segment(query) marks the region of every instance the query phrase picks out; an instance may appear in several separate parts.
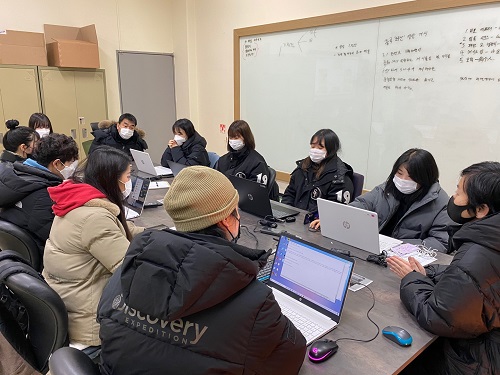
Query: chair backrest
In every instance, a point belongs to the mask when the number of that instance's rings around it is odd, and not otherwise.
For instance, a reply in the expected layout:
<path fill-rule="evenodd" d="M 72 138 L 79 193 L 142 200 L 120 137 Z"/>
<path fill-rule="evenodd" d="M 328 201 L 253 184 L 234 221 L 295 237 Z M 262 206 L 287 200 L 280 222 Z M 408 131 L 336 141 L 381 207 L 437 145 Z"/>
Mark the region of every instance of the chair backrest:
<path fill-rule="evenodd" d="M 82 146 L 86 155 L 88 156 L 90 148 L 92 144 L 93 140 L 89 140 L 82 142 Z"/>
<path fill-rule="evenodd" d="M 7 267 L 16 267 L 17 272 L 6 277 L 3 282 L 17 298 L 25 308 L 28 314 L 29 320 L 28 336 L 31 344 L 37 365 L 37 370 L 45 374 L 48 369 L 48 361 L 51 354 L 59 348 L 68 344 L 68 317 L 66 308 L 60 296 L 44 281 L 32 275 L 22 271 L 23 267 L 28 273 L 30 267 L 24 263 L 10 259 L 5 259 L 0 261 L 0 268 L 3 269 Z"/>
<path fill-rule="evenodd" d="M 15 251 L 28 261 L 35 270 L 41 271 L 42 266 L 42 259 L 39 248 L 36 243 L 28 232 L 14 224 L 0 219 L 0 250 L 11 250 Z"/>
<path fill-rule="evenodd" d="M 353 178 L 354 196 L 351 198 L 354 199 L 360 195 L 362 194 L 363 187 L 364 183 L 364 176 L 355 172 L 353 172 Z"/>
<path fill-rule="evenodd" d="M 50 359 L 49 364 L 51 375 L 100 375 L 100 372 L 98 368 L 90 358 L 90 357 L 80 350 L 70 347 L 64 347 L 57 350 Z"/>
<path fill-rule="evenodd" d="M 268 166 L 269 173 L 268 188 L 270 192 L 273 188 L 274 184 L 276 181 L 276 170 Z"/>
<path fill-rule="evenodd" d="M 90 123 L 90 124 L 92 131 L 98 130 L 98 128 L 99 122 L 94 122 Z"/>
<path fill-rule="evenodd" d="M 214 168 L 216 163 L 220 157 L 217 153 L 213 152 L 208 152 L 208 155 L 210 163 L 210 167 L 213 168 Z"/>

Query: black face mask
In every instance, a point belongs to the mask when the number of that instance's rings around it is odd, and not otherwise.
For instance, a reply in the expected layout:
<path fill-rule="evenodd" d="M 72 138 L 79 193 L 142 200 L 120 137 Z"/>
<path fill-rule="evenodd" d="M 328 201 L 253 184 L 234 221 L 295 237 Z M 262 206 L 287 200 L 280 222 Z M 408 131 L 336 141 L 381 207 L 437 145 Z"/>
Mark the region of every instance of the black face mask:
<path fill-rule="evenodd" d="M 461 216 L 462 212 L 468 209 L 468 205 L 463 206 L 459 206 L 454 203 L 453 195 L 449 200 L 447 207 L 447 212 L 450 218 L 455 222 L 459 224 L 464 224 L 470 221 L 475 219 L 475 217 L 465 218 Z"/>

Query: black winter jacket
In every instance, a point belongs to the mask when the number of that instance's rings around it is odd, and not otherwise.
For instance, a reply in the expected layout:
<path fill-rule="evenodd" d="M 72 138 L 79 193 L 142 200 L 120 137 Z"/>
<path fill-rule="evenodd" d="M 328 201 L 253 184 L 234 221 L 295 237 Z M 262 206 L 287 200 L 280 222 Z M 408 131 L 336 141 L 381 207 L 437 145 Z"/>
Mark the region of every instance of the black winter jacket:
<path fill-rule="evenodd" d="M 121 137 L 117 129 L 117 124 L 112 124 L 109 128 L 99 129 L 92 132 L 94 139 L 89 150 L 89 154 L 93 152 L 97 147 L 104 145 L 110 146 L 123 151 L 130 155 L 131 155 L 130 149 L 134 149 L 140 151 L 145 151 L 148 147 L 146 141 L 142 138 L 136 130 L 130 139 L 125 140 Z"/>
<path fill-rule="evenodd" d="M 40 253 L 43 257 L 43 250 L 51 228 L 54 217 L 52 209 L 52 202 L 47 191 L 48 187 L 59 185 L 63 181 L 60 177 L 48 171 L 42 170 L 31 166 L 25 165 L 20 162 L 16 162 L 9 168 L 6 163 L 0 163 L 0 206 L 2 209 L 0 213 L 0 218 L 10 222 L 28 231 L 36 242 L 40 250 Z"/>
<path fill-rule="evenodd" d="M 173 148 L 167 147 L 164 152 L 161 159 L 161 165 L 168 168 L 168 164 L 167 161 L 171 161 L 190 166 L 194 165 L 211 166 L 206 148 L 207 143 L 204 137 L 203 137 L 195 131 L 195 134 L 189 138 L 181 145 Z"/>
<path fill-rule="evenodd" d="M 449 266 L 438 265 L 426 267 L 427 277 L 415 271 L 410 273 L 402 279 L 400 292 L 401 300 L 406 307 L 416 318 L 420 326 L 437 335 L 447 338 L 445 342 L 444 363 L 436 366 L 436 374 L 464 374 L 487 375 L 500 374 L 500 212 L 466 224 L 453 235 L 453 246 L 458 250 Z"/>
<path fill-rule="evenodd" d="M 103 374 L 226 374 L 297 374 L 303 362 L 306 347 L 304 337 L 282 313 L 271 291 L 265 284 L 255 280 L 258 269 L 265 264 L 267 255 L 264 251 L 252 250 L 217 237 L 207 235 L 185 234 L 168 230 L 158 231 L 146 231 L 134 238 L 124 259 L 121 269 L 114 274 L 104 290 L 98 309 L 102 347 L 101 357 Z"/>
<path fill-rule="evenodd" d="M 351 166 L 343 162 L 338 156 L 334 156 L 327 164 L 321 176 L 316 180 L 313 164 L 309 167 L 307 171 L 302 170 L 302 164 L 306 159 L 297 161 L 297 168 L 292 172 L 290 182 L 285 191 L 281 202 L 304 210 L 313 211 L 317 210 L 317 198 L 321 198 L 342 203 L 347 204 L 352 200 L 353 192 L 353 185 L 352 181 L 353 173 Z"/>
<path fill-rule="evenodd" d="M 6 163 L 10 163 L 11 164 L 17 161 L 24 161 L 25 159 L 18 155 L 14 153 L 7 150 L 3 150 L 1 155 L 0 156 L 0 162 Z"/>

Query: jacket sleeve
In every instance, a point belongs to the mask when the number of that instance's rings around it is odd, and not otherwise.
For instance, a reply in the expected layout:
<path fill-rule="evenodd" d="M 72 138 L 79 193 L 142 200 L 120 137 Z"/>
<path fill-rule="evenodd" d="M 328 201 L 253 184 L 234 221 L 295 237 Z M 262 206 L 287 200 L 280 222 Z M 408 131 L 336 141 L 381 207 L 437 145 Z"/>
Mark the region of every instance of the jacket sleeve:
<path fill-rule="evenodd" d="M 161 158 L 161 165 L 168 168 L 169 167 L 167 161 L 173 161 L 173 160 L 170 147 L 167 147 L 164 152 Z"/>
<path fill-rule="evenodd" d="M 432 248 L 444 253 L 448 252 L 448 247 L 449 235 L 447 230 L 449 225 L 452 224 L 451 220 L 447 213 L 446 207 L 443 207 L 439 213 L 436 216 L 428 232 L 428 237 L 423 239 L 425 245 Z"/>
<path fill-rule="evenodd" d="M 354 188 L 351 180 L 348 176 L 344 176 L 344 181 L 340 182 L 332 181 L 328 189 L 326 199 L 332 201 L 334 201 L 345 204 L 349 204 L 352 199 Z"/>
<path fill-rule="evenodd" d="M 376 186 L 375 188 L 368 192 L 359 196 L 352 202 L 348 205 L 355 207 L 363 209 L 374 212 L 376 213 L 377 203 L 381 194 L 383 194 L 380 186 Z"/>
<path fill-rule="evenodd" d="M 171 148 L 171 152 L 172 156 L 174 162 L 190 166 L 195 165 L 202 165 L 207 166 L 208 155 L 206 150 L 203 146 L 199 144 L 195 144 L 192 148 L 190 154 L 185 154 L 181 146 Z"/>
<path fill-rule="evenodd" d="M 249 353 L 262 353 L 263 348 L 270 350 L 262 361 L 255 361 L 249 358 L 249 366 L 251 369 L 253 363 L 257 363 L 262 369 L 254 369 L 257 373 L 261 373 L 264 368 L 266 373 L 271 374 L 297 374 L 303 362 L 306 349 L 306 340 L 298 329 L 281 312 L 279 305 L 275 300 L 271 291 L 258 313 L 256 319 L 249 344 Z"/>
<path fill-rule="evenodd" d="M 131 221 L 127 221 L 127 223 L 129 230 L 131 233 L 132 237 L 134 237 L 139 234 L 143 232 L 146 228 L 144 227 L 137 226 Z"/>
<path fill-rule="evenodd" d="M 54 215 L 52 209 L 52 201 L 48 195 L 47 191 L 45 190 L 42 192 L 41 190 L 36 199 L 33 203 L 33 207 L 28 219 L 28 224 L 29 232 L 38 238 L 43 245 L 48 238 L 54 218 Z"/>
<path fill-rule="evenodd" d="M 411 272 L 401 280 L 400 297 L 405 306 L 416 318 L 420 326 L 428 331 L 440 336 L 455 338 L 472 338 L 489 331 L 482 319 L 483 301 L 484 297 L 478 289 L 477 282 L 457 263 L 447 267 L 438 278 L 432 279 L 417 272 Z"/>
<path fill-rule="evenodd" d="M 298 168 L 297 168 L 292 172 L 291 176 L 290 181 L 287 187 L 284 192 L 281 202 L 288 205 L 293 206 L 294 206 L 296 198 L 296 186 L 295 177 L 298 170 Z"/>
<path fill-rule="evenodd" d="M 84 247 L 88 249 L 91 255 L 95 258 L 107 269 L 112 273 L 120 266 L 122 262 L 129 245 L 129 242 L 119 226 L 116 218 L 111 213 L 105 214 L 99 211 L 88 217 L 82 228 L 82 243 Z"/>

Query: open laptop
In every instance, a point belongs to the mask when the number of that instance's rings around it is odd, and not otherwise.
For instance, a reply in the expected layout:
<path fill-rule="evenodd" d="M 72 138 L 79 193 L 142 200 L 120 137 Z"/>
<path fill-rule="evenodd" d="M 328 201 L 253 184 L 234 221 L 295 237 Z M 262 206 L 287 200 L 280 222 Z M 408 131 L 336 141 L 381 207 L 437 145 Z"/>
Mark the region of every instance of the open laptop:
<path fill-rule="evenodd" d="M 130 149 L 132 156 L 137 167 L 139 171 L 155 176 L 172 177 L 173 175 L 172 171 L 168 168 L 161 166 L 154 166 L 151 158 L 149 153 L 136 150 Z"/>
<path fill-rule="evenodd" d="M 270 201 L 268 187 L 253 181 L 233 176 L 227 176 L 239 194 L 239 208 L 248 213 L 261 217 L 272 216 L 277 219 L 283 219 L 287 217 L 298 215 L 300 213 L 298 210 L 282 205 L 278 204 L 274 201 Z"/>
<path fill-rule="evenodd" d="M 130 194 L 124 202 L 124 206 L 126 218 L 128 220 L 139 217 L 142 213 L 146 200 L 149 189 L 150 181 L 149 179 L 136 176 L 131 176 L 132 186 L 132 190 Z"/>
<path fill-rule="evenodd" d="M 186 166 L 188 165 L 178 163 L 171 161 L 167 161 L 168 164 L 173 174 L 173 176 L 177 176 L 181 170 L 189 166 Z"/>
<path fill-rule="evenodd" d="M 321 234 L 326 237 L 375 254 L 380 254 L 383 250 L 387 250 L 402 243 L 402 241 L 386 236 L 379 234 L 378 227 L 378 217 L 377 213 L 327 200 L 319 198 L 317 199 L 319 215 L 321 222 Z"/>
<path fill-rule="evenodd" d="M 284 315 L 288 317 L 303 334 L 308 344 L 332 330 L 338 325 L 346 298 L 350 280 L 354 266 L 354 259 L 342 254 L 336 253 L 288 234 L 280 236 L 271 274 L 267 284 L 273 289 L 273 293 Z"/>

